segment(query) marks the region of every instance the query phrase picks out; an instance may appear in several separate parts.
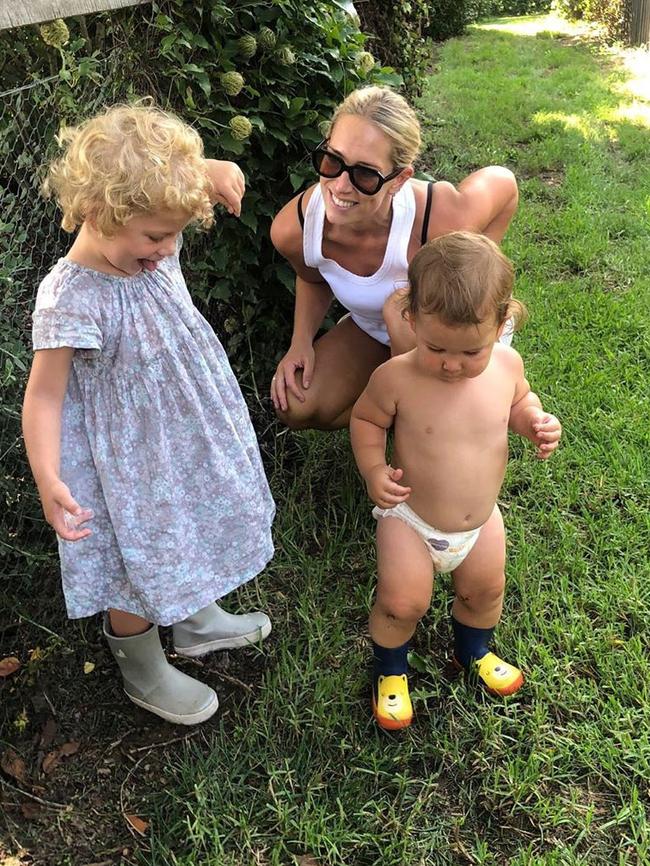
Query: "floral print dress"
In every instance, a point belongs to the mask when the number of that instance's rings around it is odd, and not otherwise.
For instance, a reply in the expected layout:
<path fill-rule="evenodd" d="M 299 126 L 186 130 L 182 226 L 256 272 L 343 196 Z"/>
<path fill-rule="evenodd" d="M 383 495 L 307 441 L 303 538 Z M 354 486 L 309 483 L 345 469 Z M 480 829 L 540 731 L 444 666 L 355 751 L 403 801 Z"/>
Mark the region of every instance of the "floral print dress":
<path fill-rule="evenodd" d="M 75 348 L 62 415 L 60 476 L 81 506 L 93 509 L 92 535 L 78 542 L 59 541 L 63 585 L 68 615 L 76 619 L 111 608 L 130 612 L 162 625 L 178 622 L 260 573 L 274 553 L 270 528 L 275 511 L 248 411 L 224 351 L 212 329 L 192 303 L 179 265 L 178 252 L 159 263 L 157 270 L 123 278 L 104 274 L 61 258 L 39 287 L 33 321 L 33 349 Z"/>

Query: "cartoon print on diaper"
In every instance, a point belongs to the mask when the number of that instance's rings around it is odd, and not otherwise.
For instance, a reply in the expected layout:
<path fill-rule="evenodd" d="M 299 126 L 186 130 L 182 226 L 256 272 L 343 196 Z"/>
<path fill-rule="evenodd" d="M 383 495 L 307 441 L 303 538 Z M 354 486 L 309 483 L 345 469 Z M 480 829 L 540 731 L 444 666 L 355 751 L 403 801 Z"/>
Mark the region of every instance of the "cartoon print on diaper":
<path fill-rule="evenodd" d="M 430 537 L 427 539 L 429 544 L 433 549 L 437 551 L 442 552 L 446 551 L 449 547 L 449 542 L 444 539 L 439 539 L 434 537 Z"/>

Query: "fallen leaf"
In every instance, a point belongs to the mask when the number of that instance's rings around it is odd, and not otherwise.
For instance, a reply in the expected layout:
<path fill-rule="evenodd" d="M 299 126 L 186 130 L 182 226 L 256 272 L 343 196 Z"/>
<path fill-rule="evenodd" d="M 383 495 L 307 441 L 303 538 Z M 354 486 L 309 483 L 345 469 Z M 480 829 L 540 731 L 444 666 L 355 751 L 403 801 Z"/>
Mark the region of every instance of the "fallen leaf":
<path fill-rule="evenodd" d="M 73 755 L 79 750 L 80 744 L 78 741 L 70 741 L 55 749 L 49 752 L 44 758 L 41 766 L 43 773 L 48 774 L 60 763 L 62 757 Z"/>
<path fill-rule="evenodd" d="M 42 769 L 43 773 L 48 774 L 58 765 L 60 761 L 61 755 L 60 751 L 57 749 L 49 752 L 44 758 L 42 764 Z"/>
<path fill-rule="evenodd" d="M 139 817 L 135 815 L 124 813 L 124 817 L 128 824 L 140 835 L 144 836 L 150 824 Z"/>
<path fill-rule="evenodd" d="M 26 802 L 21 804 L 21 811 L 24 817 L 31 821 L 36 818 L 40 815 L 41 809 L 38 803 Z"/>
<path fill-rule="evenodd" d="M 2 753 L 0 760 L 0 766 L 5 773 L 23 784 L 27 782 L 26 775 L 26 766 L 24 761 L 13 749 L 9 748 Z"/>
<path fill-rule="evenodd" d="M 56 734 L 57 728 L 56 722 L 53 718 L 49 718 L 45 723 L 42 730 L 39 741 L 39 748 L 43 750 L 48 749 L 52 743 Z"/>
<path fill-rule="evenodd" d="M 95 668 L 95 664 L 92 662 L 86 661 L 83 666 L 84 674 L 90 674 Z"/>
<path fill-rule="evenodd" d="M 21 664 L 17 657 L 6 657 L 0 660 L 0 677 L 7 677 L 14 673 L 19 669 Z"/>

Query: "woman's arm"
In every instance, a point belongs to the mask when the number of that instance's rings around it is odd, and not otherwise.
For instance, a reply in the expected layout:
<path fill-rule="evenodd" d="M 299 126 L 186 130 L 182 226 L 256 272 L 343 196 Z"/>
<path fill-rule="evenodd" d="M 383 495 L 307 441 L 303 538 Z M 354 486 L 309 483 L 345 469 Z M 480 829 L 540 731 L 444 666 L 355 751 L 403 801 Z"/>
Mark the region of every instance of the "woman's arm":
<path fill-rule="evenodd" d="M 296 282 L 293 335 L 289 349 L 278 365 L 271 387 L 271 395 L 275 408 L 286 412 L 287 406 L 287 389 L 300 401 L 304 403 L 305 397 L 296 379 L 296 370 L 302 370 L 302 386 L 308 389 L 313 375 L 314 361 L 313 339 L 324 319 L 333 297 L 330 287 L 317 269 L 307 267 L 304 262 L 302 229 L 298 217 L 298 196 L 295 196 L 276 216 L 271 227 L 271 239 L 278 252 L 289 262 L 296 274 Z"/>
<path fill-rule="evenodd" d="M 497 243 L 501 242 L 518 207 L 518 190 L 515 177 L 509 169 L 499 166 L 489 166 L 472 173 L 461 181 L 457 189 L 452 184 L 445 182 L 436 182 L 433 192 L 433 203 L 427 236 L 428 240 L 452 231 L 465 230 L 485 234 Z"/>
<path fill-rule="evenodd" d="M 82 523 L 92 517 L 92 512 L 82 509 L 71 495 L 69 490 L 59 477 L 60 466 L 61 416 L 74 349 L 64 348 L 38 350 L 35 354 L 23 402 L 23 433 L 28 458 L 38 489 L 46 519 L 61 538 L 70 541 L 79 540 L 91 534 L 91 529 L 81 527 Z M 66 518 L 66 512 L 75 518 L 73 526 Z"/>

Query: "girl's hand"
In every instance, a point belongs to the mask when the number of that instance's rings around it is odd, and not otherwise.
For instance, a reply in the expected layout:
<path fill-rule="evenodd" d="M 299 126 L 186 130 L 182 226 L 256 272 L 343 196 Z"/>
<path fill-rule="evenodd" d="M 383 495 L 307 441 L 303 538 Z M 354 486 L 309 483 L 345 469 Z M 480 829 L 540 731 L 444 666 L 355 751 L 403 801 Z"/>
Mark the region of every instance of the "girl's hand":
<path fill-rule="evenodd" d="M 245 179 L 242 171 L 234 162 L 210 159 L 205 161 L 209 177 L 214 191 L 210 197 L 213 203 L 217 203 L 223 205 L 229 213 L 239 217 L 241 210 L 241 203 L 245 190 Z"/>
<path fill-rule="evenodd" d="M 295 347 L 292 343 L 289 350 L 281 360 L 271 381 L 270 394 L 275 409 L 285 412 L 288 408 L 287 389 L 301 402 L 305 402 L 305 397 L 296 379 L 296 371 L 302 369 L 302 385 L 304 389 L 308 389 L 312 380 L 315 363 L 315 354 L 313 346 L 310 342 L 302 346 Z"/>
<path fill-rule="evenodd" d="M 562 429 L 559 420 L 554 416 L 539 410 L 531 419 L 531 440 L 537 447 L 536 457 L 545 461 L 558 446 L 561 436 Z"/>
<path fill-rule="evenodd" d="M 71 495 L 68 487 L 62 481 L 57 480 L 44 489 L 39 490 L 46 520 L 63 540 L 70 541 L 78 541 L 92 534 L 92 530 L 82 525 L 95 516 L 92 510 L 82 508 Z"/>
<path fill-rule="evenodd" d="M 374 503 L 381 508 L 388 509 L 408 499 L 412 488 L 403 486 L 398 483 L 403 475 L 404 470 L 381 464 L 371 469 L 366 478 L 366 483 L 369 496 Z"/>

